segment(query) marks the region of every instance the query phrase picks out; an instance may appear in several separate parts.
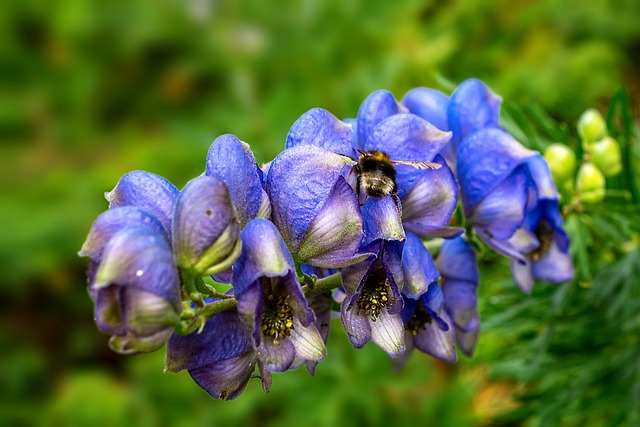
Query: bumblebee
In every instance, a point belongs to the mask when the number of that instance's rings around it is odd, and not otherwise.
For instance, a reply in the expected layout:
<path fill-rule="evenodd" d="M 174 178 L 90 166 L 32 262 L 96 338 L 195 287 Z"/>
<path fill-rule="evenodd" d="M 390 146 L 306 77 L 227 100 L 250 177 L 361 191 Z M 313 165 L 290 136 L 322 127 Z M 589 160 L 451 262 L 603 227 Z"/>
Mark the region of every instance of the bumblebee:
<path fill-rule="evenodd" d="M 407 165 L 421 170 L 428 169 L 436 170 L 442 167 L 440 164 L 433 162 L 420 162 L 391 160 L 385 152 L 374 150 L 367 151 L 358 149 L 360 156 L 356 164 L 352 169 L 356 176 L 357 183 L 356 190 L 359 200 L 362 193 L 369 197 L 374 197 L 379 198 L 387 196 L 391 196 L 398 208 L 399 202 L 397 195 L 396 173 L 395 165 Z"/>

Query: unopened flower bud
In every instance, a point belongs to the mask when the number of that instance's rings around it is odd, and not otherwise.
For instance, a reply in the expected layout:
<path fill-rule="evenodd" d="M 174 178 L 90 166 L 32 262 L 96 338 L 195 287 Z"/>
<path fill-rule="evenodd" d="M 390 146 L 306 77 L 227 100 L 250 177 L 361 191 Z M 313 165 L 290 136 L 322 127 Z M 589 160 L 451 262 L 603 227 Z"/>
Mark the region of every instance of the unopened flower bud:
<path fill-rule="evenodd" d="M 594 144 L 591 148 L 591 160 L 602 172 L 607 177 L 611 177 L 620 173 L 622 169 L 621 154 L 619 145 L 614 138 L 608 136 Z"/>
<path fill-rule="evenodd" d="M 588 203 L 596 203 L 602 201 L 605 195 L 605 178 L 601 171 L 592 163 L 584 163 L 579 170 L 576 183 L 577 191 L 582 201 Z"/>
<path fill-rule="evenodd" d="M 228 269 L 240 254 L 241 244 L 239 238 L 239 225 L 227 186 L 219 179 L 208 176 L 200 176 L 187 184 L 180 194 L 176 202 L 173 223 L 173 245 L 177 263 L 179 267 L 194 271 L 200 274 L 214 274 Z"/>
<path fill-rule="evenodd" d="M 587 109 L 581 116 L 578 122 L 577 129 L 583 141 L 584 142 L 589 144 L 604 138 L 607 134 L 606 124 L 600 112 L 595 109 Z"/>
<path fill-rule="evenodd" d="M 572 149 L 565 145 L 558 143 L 553 143 L 544 151 L 544 157 L 548 164 L 554 180 L 558 184 L 573 177 L 576 168 L 577 162 L 575 154 Z"/>

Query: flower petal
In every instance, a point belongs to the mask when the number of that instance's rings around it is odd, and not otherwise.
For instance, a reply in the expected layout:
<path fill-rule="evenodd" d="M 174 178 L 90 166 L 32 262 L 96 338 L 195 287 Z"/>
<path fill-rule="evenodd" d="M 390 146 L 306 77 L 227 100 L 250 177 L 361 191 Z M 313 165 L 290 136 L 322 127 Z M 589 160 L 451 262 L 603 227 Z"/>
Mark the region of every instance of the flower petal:
<path fill-rule="evenodd" d="M 560 249 L 555 241 L 552 241 L 548 249 L 540 255 L 540 258 L 533 262 L 532 269 L 532 273 L 535 278 L 547 281 L 553 283 L 562 283 L 572 280 L 574 276 L 573 264 L 572 259 L 569 253 Z"/>
<path fill-rule="evenodd" d="M 370 136 L 376 126 L 383 120 L 399 113 L 406 112 L 406 108 L 399 104 L 391 93 L 385 90 L 378 90 L 367 97 L 360 107 L 358 113 L 356 130 L 358 138 L 358 146 L 362 148 L 367 147 L 367 140 Z M 368 150 L 372 148 L 364 148 Z"/>
<path fill-rule="evenodd" d="M 129 331 L 126 335 L 121 336 L 115 335 L 110 337 L 109 342 L 109 348 L 115 352 L 124 355 L 130 355 L 139 353 L 152 352 L 162 347 L 167 341 L 173 332 L 174 328 L 170 327 L 159 331 L 151 335 L 145 336 L 139 336 Z"/>
<path fill-rule="evenodd" d="M 189 374 L 197 384 L 214 398 L 225 400 L 231 400 L 241 395 L 253 373 L 256 363 L 256 353 L 252 350 L 233 357 L 204 365 L 189 370 Z"/>
<path fill-rule="evenodd" d="M 464 332 L 458 329 L 455 330 L 456 341 L 462 352 L 468 357 L 472 357 L 480 334 L 480 327 L 478 326 L 476 329 L 466 332 Z M 474 321 L 479 325 L 479 319 L 479 318 Z"/>
<path fill-rule="evenodd" d="M 355 305 L 349 309 L 349 298 L 345 298 L 341 305 L 341 315 L 343 326 L 352 345 L 356 348 L 362 348 L 371 338 L 372 333 L 368 316 Z"/>
<path fill-rule="evenodd" d="M 189 182 L 181 192 L 176 202 L 173 224 L 173 247 L 178 265 L 182 268 L 193 269 L 202 274 L 210 274 L 224 270 L 230 266 L 239 254 L 239 247 L 238 236 L 240 227 L 235 215 L 228 189 L 224 182 L 216 178 L 208 176 L 201 176 Z"/>
<path fill-rule="evenodd" d="M 147 227 L 167 237 L 168 235 L 161 222 L 149 211 L 140 207 L 128 206 L 110 209 L 100 214 L 94 222 L 88 235 L 79 253 L 79 256 L 86 256 L 95 261 L 99 261 L 106 245 L 111 238 L 119 231 L 125 227 L 139 225 Z"/>
<path fill-rule="evenodd" d="M 455 151 L 464 138 L 476 131 L 485 128 L 493 127 L 495 128 L 499 127 L 499 111 L 501 102 L 501 98 L 493 93 L 484 83 L 476 79 L 468 79 L 459 85 L 451 96 L 448 109 L 448 121 L 450 129 L 453 133 L 452 143 Z"/>
<path fill-rule="evenodd" d="M 392 160 L 413 161 L 432 161 L 451 138 L 451 132 L 444 132 L 414 114 L 397 114 L 382 121 L 373 129 L 365 145 L 364 150 L 378 150 L 387 153 Z"/>
<path fill-rule="evenodd" d="M 453 327 L 444 332 L 434 321 L 430 323 L 426 323 L 424 329 L 419 330 L 418 334 L 413 337 L 413 344 L 417 349 L 438 359 L 449 362 L 456 362 L 457 356 L 455 345 L 455 332 Z M 445 321 L 450 322 L 448 315 L 444 311 L 443 316 Z"/>
<path fill-rule="evenodd" d="M 405 239 L 405 234 L 402 222 L 401 214 L 393 199 L 389 196 L 380 198 L 370 197 L 367 199 L 362 207 L 362 215 L 364 219 L 364 238 L 361 246 L 365 246 L 376 240 L 384 240 L 388 241 Z"/>
<path fill-rule="evenodd" d="M 425 293 L 420 297 L 419 301 L 423 306 L 426 311 L 435 321 L 439 328 L 446 331 L 446 330 L 450 329 L 450 319 L 446 316 L 444 295 L 443 295 L 441 287 L 436 283 L 431 283 L 428 288 L 426 293 Z"/>
<path fill-rule="evenodd" d="M 314 108 L 305 113 L 295 121 L 287 136 L 286 149 L 299 145 L 312 145 L 353 158 L 357 157 L 352 145 L 353 134 L 351 126 L 341 121 L 328 111 L 320 108 Z"/>
<path fill-rule="evenodd" d="M 403 221 L 407 230 L 412 228 L 419 229 L 424 226 L 439 227 L 445 226 L 449 222 L 457 204 L 458 186 L 452 172 L 441 159 L 443 167 L 438 170 L 423 170 L 402 199 Z"/>
<path fill-rule="evenodd" d="M 314 324 L 305 327 L 294 317 L 294 325 L 289 338 L 292 342 L 296 351 L 296 357 L 306 360 L 315 361 L 320 361 L 326 357 L 326 348 L 322 337 Z"/>
<path fill-rule="evenodd" d="M 514 259 L 522 263 L 527 262 L 523 254 L 507 240 L 502 240 L 496 239 L 492 236 L 484 232 L 482 228 L 474 227 L 474 230 L 483 241 L 495 251 L 503 255 Z"/>
<path fill-rule="evenodd" d="M 171 303 L 177 311 L 181 310 L 180 288 L 178 272 L 174 262 L 172 251 L 165 239 L 155 231 L 145 227 L 127 227 L 118 232 L 108 243 L 103 253 L 103 259 L 96 274 L 94 289 L 98 290 L 115 284 L 120 286 L 140 289 L 164 298 Z"/>
<path fill-rule="evenodd" d="M 283 238 L 293 253 L 297 252 L 314 219 L 332 193 L 335 191 L 336 182 L 341 178 L 345 166 L 355 163 L 342 155 L 335 154 L 318 147 L 307 145 L 301 145 L 286 150 L 277 156 L 271 164 L 267 178 L 267 192 L 271 200 L 272 214 L 272 220 L 281 232 Z"/>
<path fill-rule="evenodd" d="M 411 298 L 416 299 L 426 292 L 430 284 L 438 281 L 440 275 L 437 269 L 433 258 L 422 242 L 419 237 L 411 233 L 407 233 L 407 238 L 404 244 L 402 255 L 402 265 L 404 280 L 403 294 Z"/>
<path fill-rule="evenodd" d="M 558 200 L 559 196 L 554 182 L 548 165 L 543 156 L 539 155 L 534 156 L 528 160 L 527 165 L 532 180 L 535 184 L 538 198 L 541 199 Z"/>
<path fill-rule="evenodd" d="M 296 357 L 296 349 L 290 339 L 283 339 L 279 340 L 277 346 L 271 338 L 266 338 L 261 340 L 260 344 L 257 346 L 256 351 L 259 358 L 263 363 L 266 369 L 273 372 L 283 372 L 289 369 Z"/>
<path fill-rule="evenodd" d="M 495 187 L 493 191 L 486 195 L 484 199 L 477 205 L 470 217 L 471 222 L 477 227 L 481 228 L 488 234 L 499 240 L 506 240 L 510 238 L 523 223 L 525 215 L 528 197 L 528 188 L 529 182 L 524 170 L 518 168 L 514 172 Z"/>
<path fill-rule="evenodd" d="M 309 264 L 326 268 L 337 268 L 352 264 L 366 258 L 367 254 L 363 255 L 357 253 L 364 235 L 363 228 L 363 220 L 356 194 L 343 177 L 339 177 L 332 192 L 309 226 L 307 233 L 301 243 L 297 253 L 299 258 Z"/>
<path fill-rule="evenodd" d="M 437 261 L 437 265 L 441 275 L 449 279 L 465 280 L 475 283 L 479 283 L 479 273 L 474 250 L 464 238 L 456 238 L 456 239 L 445 241 L 442 246 Z"/>
<path fill-rule="evenodd" d="M 234 292 L 237 297 L 247 290 L 253 283 L 261 277 L 283 277 L 295 270 L 292 256 L 275 226 L 268 220 L 257 218 L 247 224 L 240 236 L 242 243 L 242 252 L 234 264 L 233 275 Z"/>
<path fill-rule="evenodd" d="M 512 259 L 510 263 L 513 278 L 516 283 L 521 290 L 526 294 L 530 294 L 534 283 L 534 279 L 532 273 L 531 259 L 526 259 L 524 263 Z"/>
<path fill-rule="evenodd" d="M 404 336 L 404 326 L 400 314 L 391 314 L 384 308 L 379 314 L 376 321 L 369 320 L 371 331 L 371 340 L 381 348 L 391 357 L 397 357 L 405 351 Z"/>
<path fill-rule="evenodd" d="M 449 131 L 448 118 L 448 110 L 449 98 L 443 93 L 433 89 L 420 87 L 410 90 L 405 96 L 401 102 L 412 113 L 429 122 L 439 129 L 445 131 Z"/>
<path fill-rule="evenodd" d="M 133 206 L 145 208 L 158 218 L 165 228 L 168 235 L 171 231 L 171 219 L 173 214 L 175 201 L 179 193 L 178 189 L 166 179 L 158 175 L 143 171 L 133 171 L 124 175 L 119 181 L 116 186 L 111 192 L 105 193 L 105 197 L 109 202 L 109 209 L 125 206 Z"/>
<path fill-rule="evenodd" d="M 228 189 L 242 227 L 258 215 L 261 204 L 263 190 L 260 175 L 261 173 L 249 145 L 230 134 L 219 136 L 211 145 L 207 157 L 205 174 L 219 179 L 225 183 Z"/>
<path fill-rule="evenodd" d="M 474 322 L 477 317 L 477 283 L 467 281 L 452 279 L 447 279 L 443 281 L 442 290 L 446 304 L 447 310 L 451 316 L 456 327 L 464 331 L 469 331 L 477 328 L 479 326 Z"/>
<path fill-rule="evenodd" d="M 507 133 L 498 129 L 482 129 L 468 137 L 462 142 L 459 148 L 457 158 L 457 176 L 460 184 L 465 215 L 469 216 L 484 198 L 519 166 L 538 153 L 529 150 L 524 147 Z"/>

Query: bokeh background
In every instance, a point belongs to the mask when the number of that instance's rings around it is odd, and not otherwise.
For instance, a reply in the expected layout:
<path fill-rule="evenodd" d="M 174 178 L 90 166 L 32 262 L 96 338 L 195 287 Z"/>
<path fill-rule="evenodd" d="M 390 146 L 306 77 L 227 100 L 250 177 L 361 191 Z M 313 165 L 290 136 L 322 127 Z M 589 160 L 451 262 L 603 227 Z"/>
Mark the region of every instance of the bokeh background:
<path fill-rule="evenodd" d="M 480 78 L 507 101 L 524 108 L 510 108 L 511 114 L 543 110 L 572 137 L 579 113 L 591 106 L 606 112 L 615 93 L 623 87 L 633 109 L 640 99 L 640 3 L 636 0 L 451 1 L 293 0 L 278 1 L 188 0 L 143 1 L 24 0 L 3 2 L 0 18 L 0 225 L 0 425 L 156 426 L 193 425 L 426 425 L 430 426 L 523 425 L 630 425 L 629 410 L 617 418 L 610 411 L 618 405 L 640 403 L 640 377 L 637 370 L 612 374 L 605 370 L 586 377 L 582 365 L 564 366 L 564 373 L 532 387 L 532 371 L 550 358 L 531 350 L 557 341 L 560 355 L 575 352 L 590 361 L 619 356 L 604 353 L 607 336 L 585 348 L 574 342 L 570 323 L 559 329 L 540 328 L 538 321 L 560 305 L 556 287 L 540 284 L 529 298 L 515 289 L 504 260 L 490 257 L 483 266 L 480 301 L 484 329 L 475 357 L 448 366 L 416 352 L 404 370 L 396 372 L 375 345 L 353 351 L 336 321 L 329 340 L 329 356 L 312 379 L 304 370 L 275 375 L 273 390 L 266 396 L 254 380 L 241 398 L 231 402 L 214 401 L 184 374 L 162 373 L 164 352 L 132 357 L 115 356 L 106 346 L 107 337 L 95 329 L 85 278 L 86 261 L 76 255 L 94 218 L 108 206 L 103 197 L 128 170 L 143 169 L 165 176 L 179 188 L 203 171 L 207 148 L 218 135 L 231 132 L 250 144 L 259 162 L 269 161 L 283 148 L 287 130 L 299 115 L 313 107 L 323 107 L 339 117 L 355 117 L 360 102 L 375 89 L 389 89 L 399 98 L 411 88 L 424 85 L 448 92 L 469 76 Z M 619 387 L 619 394 L 575 387 L 597 381 Z M 632 370 L 640 364 L 637 349 L 622 362 Z M 567 402 L 581 401 L 583 406 L 553 407 L 561 394 Z M 629 336 L 621 348 L 639 344 Z M 593 413 L 586 422 L 582 413 L 588 406 Z M 598 313 L 598 305 L 580 309 Z"/>

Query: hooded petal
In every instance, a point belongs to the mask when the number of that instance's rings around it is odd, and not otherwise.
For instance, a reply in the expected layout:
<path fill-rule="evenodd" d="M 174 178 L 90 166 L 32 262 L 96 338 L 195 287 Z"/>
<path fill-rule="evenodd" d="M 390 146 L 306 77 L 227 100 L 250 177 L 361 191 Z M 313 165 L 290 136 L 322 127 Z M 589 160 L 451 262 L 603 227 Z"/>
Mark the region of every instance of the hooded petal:
<path fill-rule="evenodd" d="M 460 84 L 456 89 L 451 96 L 448 108 L 448 118 L 449 128 L 453 133 L 452 143 L 455 150 L 466 137 L 476 131 L 485 128 L 495 128 L 499 127 L 499 111 L 501 102 L 501 98 L 493 93 L 484 83 L 476 79 L 469 79 Z"/>
<path fill-rule="evenodd" d="M 337 268 L 352 264 L 366 258 L 367 254 L 363 255 L 357 253 L 364 235 L 363 228 L 363 219 L 356 195 L 344 178 L 339 177 L 334 188 L 315 217 L 310 224 L 307 232 L 300 244 L 297 255 L 302 260 L 312 265 L 327 268 Z"/>
<path fill-rule="evenodd" d="M 413 338 L 413 344 L 417 349 L 438 359 L 449 362 L 456 362 L 457 356 L 455 345 L 455 331 L 452 327 L 445 331 L 440 328 L 435 321 L 430 323 L 425 323 L 424 328 L 419 331 Z M 450 322 L 449 316 L 443 311 L 443 317 L 446 322 Z"/>
<path fill-rule="evenodd" d="M 383 151 L 388 154 L 392 160 L 411 161 L 432 161 L 451 138 L 451 132 L 444 132 L 414 114 L 397 114 L 382 121 L 373 129 L 363 149 Z"/>
<path fill-rule="evenodd" d="M 382 349 L 391 357 L 397 357 L 405 351 L 404 336 L 404 326 L 400 314 L 391 314 L 384 308 L 378 316 L 376 322 L 369 319 L 371 331 L 371 340 Z"/>
<path fill-rule="evenodd" d="M 532 180 L 535 184 L 537 195 L 539 199 L 559 200 L 559 196 L 554 182 L 548 165 L 545 158 L 538 154 L 530 158 L 527 162 L 527 166 Z"/>
<path fill-rule="evenodd" d="M 483 199 L 491 192 L 519 166 L 537 153 L 525 148 L 507 133 L 498 129 L 483 129 L 466 138 L 459 147 L 457 159 L 457 176 L 460 184 L 465 215 L 469 216 Z"/>
<path fill-rule="evenodd" d="M 310 110 L 298 118 L 291 128 L 287 136 L 286 149 L 300 145 L 312 145 L 323 148 L 329 151 L 337 153 L 354 158 L 356 157 L 356 153 L 352 146 L 353 132 L 350 125 L 341 121 L 328 111 L 319 108 L 315 108 Z"/>
<path fill-rule="evenodd" d="M 434 227 L 443 227 L 449 222 L 457 204 L 458 185 L 451 171 L 442 160 L 439 161 L 444 166 L 438 170 L 423 170 L 402 199 L 404 229 L 415 232 L 420 235 L 425 226 Z"/>
<path fill-rule="evenodd" d="M 133 226 L 137 225 L 144 226 L 153 230 L 167 238 L 167 232 L 161 222 L 149 211 L 142 208 L 131 206 L 110 209 L 100 214 L 93 224 L 89 233 L 79 253 L 80 256 L 86 256 L 96 261 L 100 260 L 105 247 L 111 238 L 120 230 L 128 226 Z"/>
<path fill-rule="evenodd" d="M 401 113 L 406 112 L 406 108 L 399 104 L 390 92 L 383 90 L 378 90 L 367 97 L 358 110 L 357 125 L 358 146 L 368 150 L 373 148 L 367 148 L 367 141 L 376 126 L 383 120 L 394 115 Z"/>
<path fill-rule="evenodd" d="M 217 178 L 225 183 L 228 188 L 242 228 L 248 222 L 258 216 L 261 205 L 264 201 L 262 184 L 260 175 L 262 174 L 257 164 L 249 145 L 230 134 L 219 136 L 211 145 L 207 157 L 205 175 Z"/>
<path fill-rule="evenodd" d="M 446 278 L 462 280 L 479 283 L 479 275 L 475 252 L 469 244 L 464 238 L 456 238 L 456 239 L 445 241 L 442 246 L 437 261 L 437 265 L 441 275 Z"/>
<path fill-rule="evenodd" d="M 402 222 L 401 214 L 393 199 L 388 196 L 383 198 L 371 197 L 367 199 L 362 207 L 362 215 L 364 218 L 364 238 L 361 245 L 365 246 L 376 240 L 383 240 L 388 241 L 405 239 L 405 234 Z"/>
<path fill-rule="evenodd" d="M 224 182 L 216 178 L 208 176 L 201 176 L 189 182 L 180 194 L 176 202 L 173 226 L 173 247 L 177 262 L 180 267 L 194 270 L 202 274 L 211 274 L 222 271 L 230 267 L 239 254 L 240 250 L 239 235 L 239 226 L 227 187 Z"/>
<path fill-rule="evenodd" d="M 470 217 L 471 222 L 477 227 L 481 228 L 488 234 L 499 240 L 507 240 L 522 226 L 524 219 L 527 205 L 528 195 L 528 187 L 529 183 L 524 169 L 518 168 L 512 174 L 497 185 L 494 190 L 485 196 L 476 207 Z"/>
<path fill-rule="evenodd" d="M 410 90 L 402 100 L 402 104 L 412 113 L 429 122 L 439 129 L 445 131 L 449 131 L 448 118 L 448 110 L 449 98 L 441 92 L 433 89 L 420 87 Z"/>
<path fill-rule="evenodd" d="M 313 221 L 331 195 L 336 189 L 336 184 L 342 177 L 342 173 L 346 166 L 355 163 L 342 155 L 335 154 L 318 147 L 307 145 L 301 145 L 286 150 L 276 157 L 270 167 L 267 179 L 267 192 L 271 200 L 272 208 L 272 220 L 281 232 L 283 238 L 293 253 L 297 253 Z M 346 204 L 351 203 L 352 195 L 346 195 Z"/>
<path fill-rule="evenodd" d="M 173 213 L 175 201 L 179 193 L 178 189 L 166 179 L 158 175 L 143 171 L 133 171 L 124 175 L 119 181 L 116 186 L 111 192 L 105 193 L 105 197 L 109 202 L 109 209 L 125 206 L 134 206 L 144 208 L 149 211 L 160 220 L 168 234 L 171 232 L 171 220 Z"/>
<path fill-rule="evenodd" d="M 234 265 L 233 281 L 236 297 L 261 276 L 272 277 L 282 277 L 295 270 L 294 264 L 291 255 L 274 224 L 265 219 L 257 218 L 248 223 L 240 236 L 243 248 L 242 253 Z"/>
<path fill-rule="evenodd" d="M 440 276 L 437 269 L 433 258 L 422 242 L 419 237 L 411 233 L 407 233 L 407 238 L 404 244 L 402 255 L 402 266 L 404 279 L 403 294 L 411 298 L 416 299 L 426 292 L 430 284 L 438 281 Z"/>
<path fill-rule="evenodd" d="M 138 226 L 130 226 L 121 230 L 109 241 L 103 253 L 103 259 L 98 269 L 93 287 L 98 290 L 114 285 L 139 289 L 161 297 L 170 302 L 175 310 L 180 311 L 181 307 L 179 277 L 170 246 L 160 234 L 149 228 Z"/>

